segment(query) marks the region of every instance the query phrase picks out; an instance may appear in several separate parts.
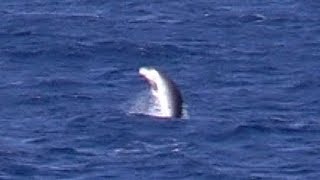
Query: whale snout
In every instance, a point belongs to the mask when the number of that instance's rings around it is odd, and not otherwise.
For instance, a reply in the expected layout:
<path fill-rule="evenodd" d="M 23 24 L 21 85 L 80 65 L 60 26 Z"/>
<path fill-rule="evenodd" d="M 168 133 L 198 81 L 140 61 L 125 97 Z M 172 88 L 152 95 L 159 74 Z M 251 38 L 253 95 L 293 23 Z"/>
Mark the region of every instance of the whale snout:
<path fill-rule="evenodd" d="M 153 90 L 157 91 L 158 89 L 158 88 L 155 77 L 154 76 L 154 71 L 156 70 L 149 68 L 145 67 L 141 67 L 140 69 L 139 67 L 139 75 L 145 80 L 146 80 Z"/>

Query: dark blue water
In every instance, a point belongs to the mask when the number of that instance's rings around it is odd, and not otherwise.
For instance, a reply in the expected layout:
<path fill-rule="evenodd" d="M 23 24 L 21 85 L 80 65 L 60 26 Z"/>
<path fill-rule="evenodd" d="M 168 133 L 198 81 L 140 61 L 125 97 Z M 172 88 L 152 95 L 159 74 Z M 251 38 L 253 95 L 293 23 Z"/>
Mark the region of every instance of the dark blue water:
<path fill-rule="evenodd" d="M 131 0 L 127 1 L 111 1 L 67 0 L 63 1 L 39 0 L 2 0 L 0 6 L 0 179 L 318 179 L 320 173 L 320 2 L 311 0 L 301 1 L 288 0 L 282 1 L 156 1 Z M 147 87 L 137 74 L 138 68 L 145 65 L 159 67 L 173 78 L 181 89 L 190 118 L 182 120 L 165 120 L 150 116 L 128 114 L 128 107 Z"/>

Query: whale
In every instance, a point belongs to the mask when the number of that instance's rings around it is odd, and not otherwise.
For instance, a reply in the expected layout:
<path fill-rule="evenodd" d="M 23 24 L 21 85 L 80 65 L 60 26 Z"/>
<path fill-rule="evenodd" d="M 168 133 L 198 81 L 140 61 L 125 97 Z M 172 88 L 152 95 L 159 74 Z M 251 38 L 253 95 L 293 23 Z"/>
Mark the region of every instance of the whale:
<path fill-rule="evenodd" d="M 140 67 L 139 70 L 139 75 L 143 77 L 147 82 L 149 84 L 151 93 L 152 95 L 155 99 L 159 108 L 160 113 L 159 117 L 168 118 L 181 118 L 183 114 L 183 99 L 180 91 L 177 85 L 173 80 L 168 77 L 168 75 L 153 67 Z"/>

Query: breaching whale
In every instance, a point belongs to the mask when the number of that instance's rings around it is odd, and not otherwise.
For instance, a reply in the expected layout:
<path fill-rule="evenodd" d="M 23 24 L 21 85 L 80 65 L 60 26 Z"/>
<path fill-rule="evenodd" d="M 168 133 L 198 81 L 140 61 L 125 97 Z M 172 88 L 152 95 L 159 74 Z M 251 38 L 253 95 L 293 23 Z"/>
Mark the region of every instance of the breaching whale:
<path fill-rule="evenodd" d="M 152 94 L 156 100 L 158 105 L 159 105 L 161 117 L 170 118 L 178 118 L 182 117 L 182 111 L 183 105 L 182 107 L 183 101 L 182 96 L 180 91 L 176 84 L 165 74 L 156 69 L 152 67 L 141 67 L 139 70 L 139 74 L 146 79 L 149 85 L 150 85 L 150 89 Z"/>

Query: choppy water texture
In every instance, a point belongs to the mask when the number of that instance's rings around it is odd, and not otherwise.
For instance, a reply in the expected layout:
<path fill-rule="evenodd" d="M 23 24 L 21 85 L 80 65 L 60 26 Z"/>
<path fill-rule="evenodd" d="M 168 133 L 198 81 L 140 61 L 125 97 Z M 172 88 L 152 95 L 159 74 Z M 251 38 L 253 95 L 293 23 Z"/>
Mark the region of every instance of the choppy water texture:
<path fill-rule="evenodd" d="M 0 6 L 0 179 L 7 179 L 178 179 L 317 179 L 320 175 L 320 99 L 320 2 L 311 0 L 301 1 L 288 0 L 282 1 L 214 1 L 205 0 L 195 1 L 102 1 L 76 0 L 55 1 L 47 0 L 2 0 Z M 148 86 L 137 75 L 138 67 L 152 65 L 161 69 L 171 76 L 180 87 L 188 109 L 189 119 L 168 121 L 150 116 L 130 114 L 128 105 L 141 96 Z"/>

